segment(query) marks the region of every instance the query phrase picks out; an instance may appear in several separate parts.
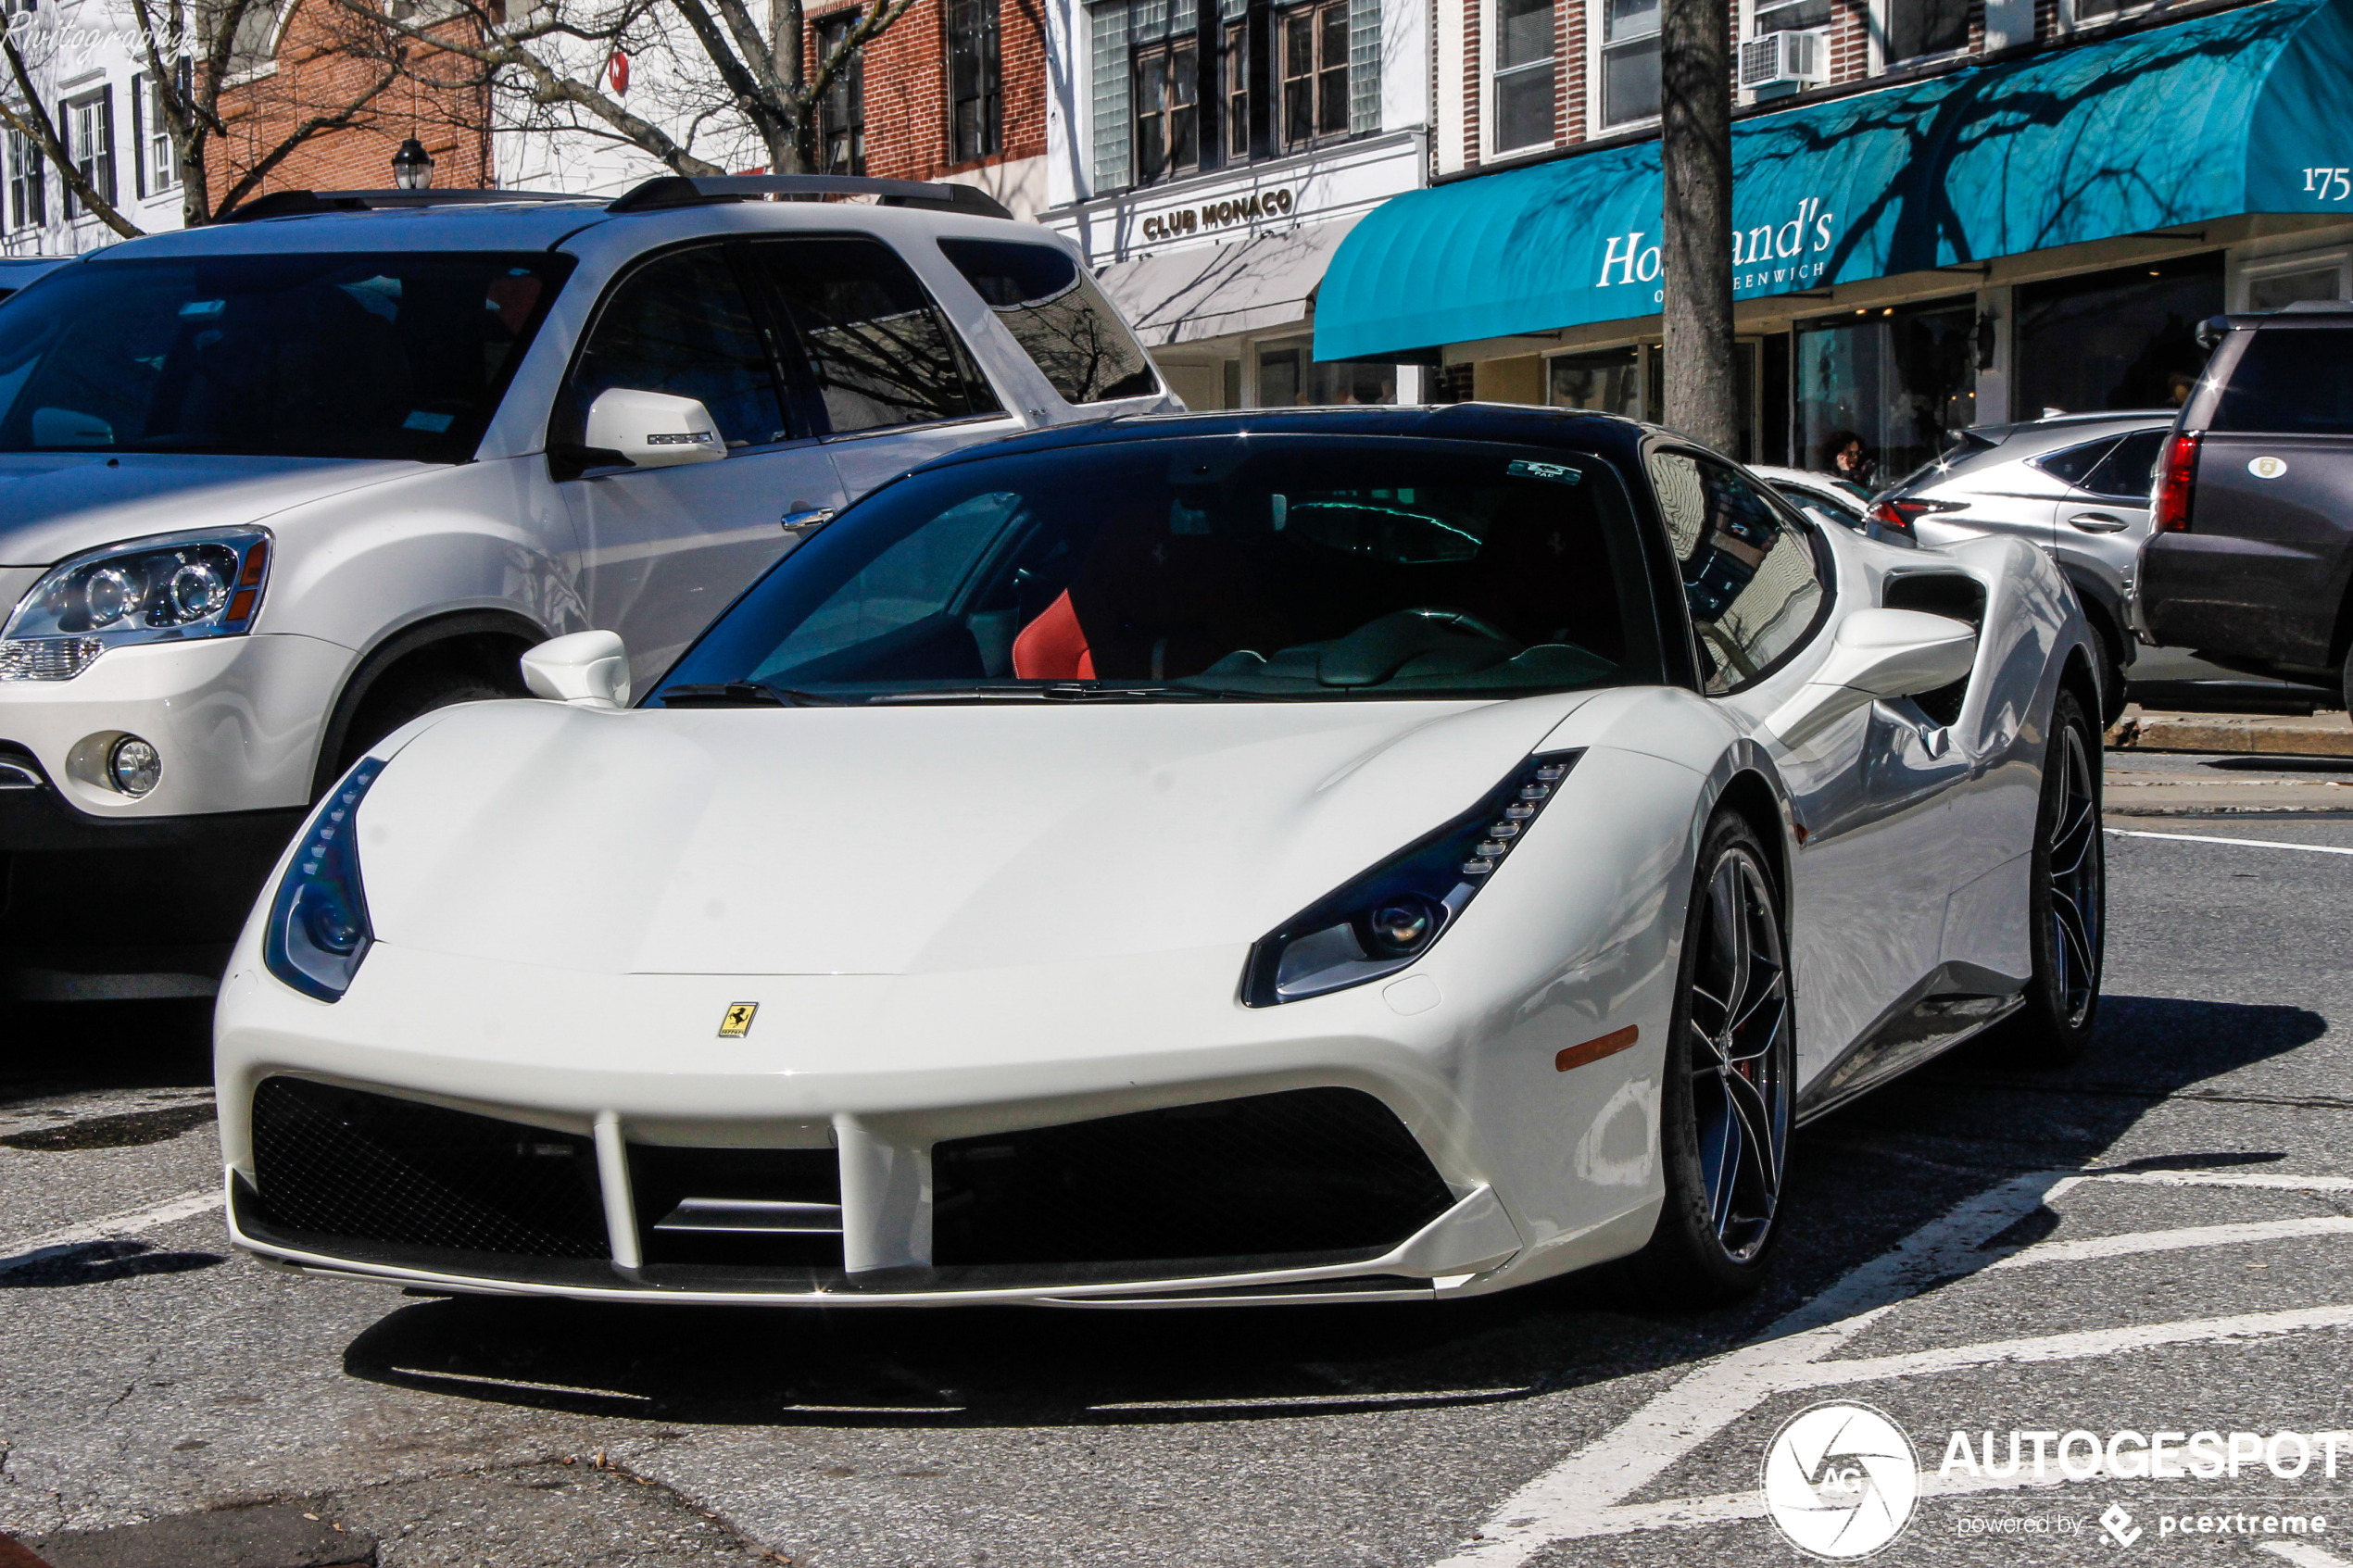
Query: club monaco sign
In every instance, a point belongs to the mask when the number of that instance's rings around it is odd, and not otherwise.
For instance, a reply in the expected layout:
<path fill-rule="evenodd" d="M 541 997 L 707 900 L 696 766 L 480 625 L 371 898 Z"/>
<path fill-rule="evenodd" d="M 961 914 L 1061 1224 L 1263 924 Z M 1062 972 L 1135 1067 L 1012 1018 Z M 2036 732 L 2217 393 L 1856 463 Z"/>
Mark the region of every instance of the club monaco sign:
<path fill-rule="evenodd" d="M 1253 193 L 1244 197 L 1224 198 L 1143 218 L 1142 231 L 1147 242 L 1176 239 L 1206 230 L 1211 231 L 1290 216 L 1293 206 L 1293 193 L 1284 188 L 1264 193 Z"/>
<path fill-rule="evenodd" d="M 1793 216 L 1780 224 L 1767 223 L 1733 233 L 1732 259 L 1734 293 L 1773 292 L 1818 281 L 1828 270 L 1828 258 L 1816 258 L 1831 248 L 1835 236 L 1835 214 L 1824 210 L 1818 197 L 1801 200 Z M 1635 284 L 1656 284 L 1661 275 L 1661 252 L 1658 245 L 1643 245 L 1644 232 L 1637 231 L 1607 237 L 1596 288 L 1611 288 Z M 1663 289 L 1653 287 L 1654 303 L 1663 302 Z"/>

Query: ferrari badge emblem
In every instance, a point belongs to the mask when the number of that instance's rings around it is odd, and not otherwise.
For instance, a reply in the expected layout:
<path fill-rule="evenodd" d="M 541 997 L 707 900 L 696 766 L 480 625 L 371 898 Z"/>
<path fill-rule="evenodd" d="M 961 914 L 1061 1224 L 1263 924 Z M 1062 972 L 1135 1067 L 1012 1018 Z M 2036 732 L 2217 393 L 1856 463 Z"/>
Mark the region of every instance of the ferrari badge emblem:
<path fill-rule="evenodd" d="M 723 1017 L 723 1022 L 718 1033 L 720 1038 L 742 1038 L 749 1035 L 759 1003 L 736 1003 L 729 1005 Z"/>

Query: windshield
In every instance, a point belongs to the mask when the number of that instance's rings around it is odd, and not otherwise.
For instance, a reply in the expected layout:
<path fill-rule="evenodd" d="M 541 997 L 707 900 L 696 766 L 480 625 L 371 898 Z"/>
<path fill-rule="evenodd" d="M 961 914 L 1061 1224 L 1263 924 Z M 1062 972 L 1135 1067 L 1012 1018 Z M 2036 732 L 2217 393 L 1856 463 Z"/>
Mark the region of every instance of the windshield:
<path fill-rule="evenodd" d="M 785 559 L 703 636 L 653 696 L 666 706 L 724 700 L 809 701 L 1492 696 L 1662 680 L 1658 630 L 1624 485 L 1603 458 L 1463 443 L 1248 434 L 1139 441 L 986 459 L 923 473 L 875 494 Z"/>
<path fill-rule="evenodd" d="M 462 461 L 471 456 L 517 361 L 571 263 L 547 253 L 239 256 L 91 262 L 68 269 L 31 299 L 0 307 L 0 451 L 107 450 Z"/>

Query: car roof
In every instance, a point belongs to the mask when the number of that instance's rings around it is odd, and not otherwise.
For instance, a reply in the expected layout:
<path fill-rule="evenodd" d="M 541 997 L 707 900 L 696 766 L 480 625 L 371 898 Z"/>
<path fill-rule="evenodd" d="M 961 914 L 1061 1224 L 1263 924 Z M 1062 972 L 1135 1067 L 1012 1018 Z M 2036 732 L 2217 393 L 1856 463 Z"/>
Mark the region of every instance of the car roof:
<path fill-rule="evenodd" d="M 1494 442 L 1631 459 L 1644 435 L 1672 435 L 1663 430 L 1616 415 L 1530 406 L 1469 403 L 1437 406 L 1358 406 L 1126 416 L 1038 431 L 947 454 L 912 471 L 922 472 L 1000 457 L 1087 446 L 1189 438 L 1274 434 Z"/>
<path fill-rule="evenodd" d="M 293 214 L 159 233 L 108 247 L 91 260 L 155 259 L 180 257 L 317 252 L 520 251 L 550 249 L 581 229 L 612 220 L 602 199 L 583 197 L 578 200 L 542 200 Z"/>

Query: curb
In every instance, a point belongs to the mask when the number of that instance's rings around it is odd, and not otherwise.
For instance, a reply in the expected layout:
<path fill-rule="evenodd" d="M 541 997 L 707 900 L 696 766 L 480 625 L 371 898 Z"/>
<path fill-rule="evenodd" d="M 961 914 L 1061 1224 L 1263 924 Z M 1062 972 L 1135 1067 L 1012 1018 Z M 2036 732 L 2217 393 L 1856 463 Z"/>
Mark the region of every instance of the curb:
<path fill-rule="evenodd" d="M 2147 751 L 2353 758 L 2353 723 L 2343 712 L 2299 716 L 2140 712 L 2129 709 L 2105 735 L 2107 748 L 2117 751 Z"/>

